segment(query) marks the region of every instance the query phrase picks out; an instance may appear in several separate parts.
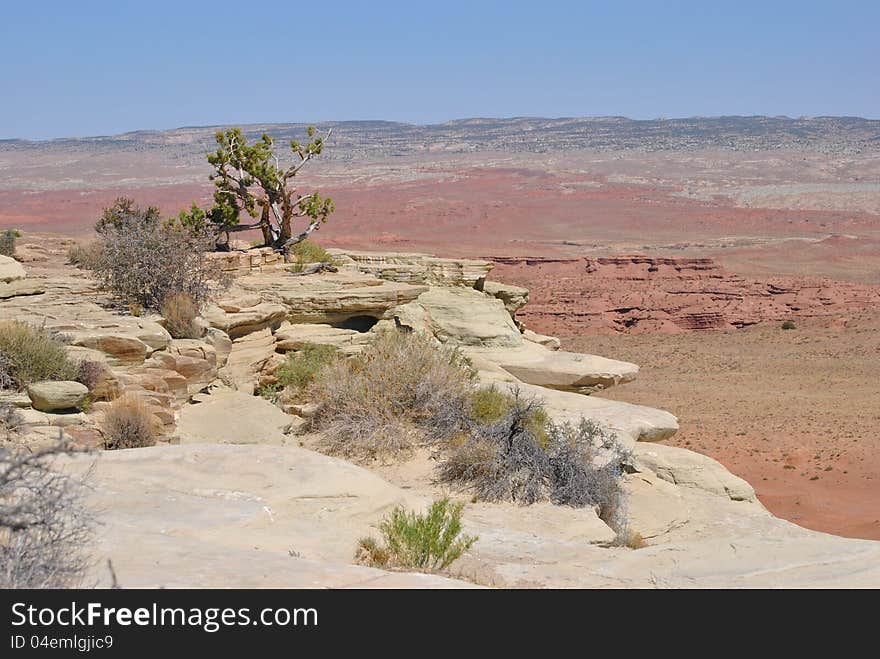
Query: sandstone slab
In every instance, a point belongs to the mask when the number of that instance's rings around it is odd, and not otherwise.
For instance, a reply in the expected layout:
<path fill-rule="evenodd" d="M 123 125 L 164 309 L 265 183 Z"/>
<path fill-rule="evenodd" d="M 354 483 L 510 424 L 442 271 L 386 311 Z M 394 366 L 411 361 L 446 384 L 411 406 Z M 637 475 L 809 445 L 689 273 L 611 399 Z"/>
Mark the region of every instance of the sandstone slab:
<path fill-rule="evenodd" d="M 68 457 L 58 461 L 67 473 L 80 474 L 92 469 L 87 504 L 99 512 L 93 579 L 108 587 L 107 559 L 111 559 L 120 584 L 125 587 L 281 587 L 469 587 L 466 583 L 431 575 L 386 572 L 351 564 L 358 538 L 373 532 L 373 527 L 391 507 L 411 502 L 406 493 L 367 471 L 346 462 L 294 447 L 197 445 L 180 445 L 124 450 Z"/>
<path fill-rule="evenodd" d="M 201 402 L 183 407 L 180 413 L 177 428 L 177 432 L 182 444 L 201 443 L 228 444 L 262 444 L 281 445 L 287 443 L 285 432 L 290 426 L 292 418 L 274 405 L 262 398 L 239 392 L 219 392 L 210 396 L 204 397 Z"/>
<path fill-rule="evenodd" d="M 42 381 L 28 385 L 27 390 L 32 406 L 36 410 L 44 412 L 52 412 L 60 410 L 67 410 L 79 408 L 88 396 L 89 390 L 85 385 L 74 381 Z"/>

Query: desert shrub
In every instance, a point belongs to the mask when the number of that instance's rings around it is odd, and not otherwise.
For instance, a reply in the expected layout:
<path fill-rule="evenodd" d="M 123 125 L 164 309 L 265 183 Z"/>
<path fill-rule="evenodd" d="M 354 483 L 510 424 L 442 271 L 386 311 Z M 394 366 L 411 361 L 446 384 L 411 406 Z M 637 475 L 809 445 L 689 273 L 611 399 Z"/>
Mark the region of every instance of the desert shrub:
<path fill-rule="evenodd" d="M 629 455 L 609 432 L 590 420 L 582 420 L 577 424 L 554 424 L 547 421 L 546 413 L 537 401 L 515 391 L 506 403 L 507 411 L 501 419 L 487 424 L 476 423 L 467 434 L 448 441 L 438 469 L 440 480 L 469 488 L 480 501 L 515 501 L 527 505 L 543 499 L 574 507 L 593 506 L 604 521 L 618 531 L 625 525 L 625 500 L 620 484 Z M 501 398 L 493 394 L 482 396 L 481 401 L 490 401 L 493 414 L 501 407 Z"/>
<path fill-rule="evenodd" d="M 0 352 L 0 390 L 11 389 L 16 387 L 15 381 L 12 375 L 12 362 L 4 353 Z"/>
<path fill-rule="evenodd" d="M 77 365 L 77 371 L 74 379 L 87 387 L 91 392 L 102 381 L 107 370 L 107 366 L 101 362 L 93 360 L 80 360 Z"/>
<path fill-rule="evenodd" d="M 477 389 L 472 392 L 470 398 L 470 418 L 474 425 L 491 425 L 500 421 L 516 406 L 517 395 L 500 390 L 494 385 Z M 545 447 L 549 440 L 547 433 L 549 418 L 542 405 L 532 404 L 529 416 L 525 419 L 524 424 L 527 429 L 534 433 L 540 444 Z"/>
<path fill-rule="evenodd" d="M 279 387 L 291 387 L 295 389 L 301 389 L 312 383 L 319 372 L 337 357 L 337 349 L 332 346 L 306 343 L 298 351 L 288 353 L 285 361 L 274 372 Z"/>
<path fill-rule="evenodd" d="M 508 500 L 528 504 L 548 498 L 549 457 L 533 429 L 533 419 L 541 406 L 537 401 L 514 392 L 509 408 L 501 419 L 493 423 L 472 425 L 467 435 L 448 443 L 446 454 L 439 467 L 440 478 L 445 481 L 465 485 L 471 488 L 478 499 L 488 501 Z"/>
<path fill-rule="evenodd" d="M 7 383 L 11 380 L 14 388 L 21 389 L 33 382 L 45 380 L 73 380 L 77 373 L 77 365 L 68 358 L 65 346 L 51 331 L 20 321 L 5 321 L 0 324 L 0 370 L 6 374 L 0 376 L 0 380 Z"/>
<path fill-rule="evenodd" d="M 122 197 L 117 197 L 112 206 L 103 209 L 101 216 L 95 225 L 95 230 L 98 234 L 102 234 L 109 229 L 120 230 L 127 223 L 133 221 L 146 224 L 153 224 L 158 222 L 160 218 L 160 210 L 154 206 L 143 208 L 139 207 L 132 198 Z"/>
<path fill-rule="evenodd" d="M 93 270 L 103 287 L 125 305 L 138 304 L 144 309 L 159 310 L 163 302 L 172 294 L 186 293 L 198 306 L 208 300 L 216 289 L 225 287 L 229 282 L 217 265 L 204 258 L 204 252 L 214 249 L 215 239 L 213 232 L 207 229 L 200 232 L 183 230 L 143 216 L 126 216 L 115 222 L 107 222 L 101 232 L 103 255 Z"/>
<path fill-rule="evenodd" d="M 124 396 L 112 402 L 105 413 L 100 425 L 101 430 L 104 437 L 104 447 L 109 450 L 146 447 L 154 445 L 156 440 L 156 423 L 154 418 L 140 398 L 133 396 Z"/>
<path fill-rule="evenodd" d="M 100 263 L 103 256 L 103 247 L 102 242 L 98 240 L 94 240 L 84 244 L 76 244 L 70 247 L 68 251 L 68 262 L 80 269 L 93 270 L 97 268 Z"/>
<path fill-rule="evenodd" d="M 360 540 L 357 560 L 375 567 L 393 567 L 429 571 L 444 570 L 473 546 L 478 537 L 462 535 L 461 518 L 463 503 L 451 503 L 448 499 L 442 499 L 434 502 L 426 513 L 422 514 L 407 511 L 400 507 L 394 509 L 379 525 L 384 542 L 383 546 L 371 537 Z"/>
<path fill-rule="evenodd" d="M 323 434 L 324 448 L 331 453 L 362 460 L 393 456 L 408 451 L 418 444 L 437 442 L 460 432 L 467 424 L 467 399 L 471 385 L 472 374 L 457 350 L 435 346 L 429 338 L 420 334 L 389 331 L 382 334 L 360 354 L 350 359 L 333 361 L 321 370 L 307 393 L 320 408 L 311 421 Z"/>
<path fill-rule="evenodd" d="M 172 293 L 166 297 L 161 306 L 161 314 L 166 321 L 165 327 L 174 339 L 197 339 L 202 337 L 203 329 L 196 321 L 199 314 L 199 307 L 188 293 Z"/>
<path fill-rule="evenodd" d="M 0 231 L 0 255 L 10 257 L 14 257 L 16 239 L 21 236 L 20 232 L 10 229 Z"/>
<path fill-rule="evenodd" d="M 289 254 L 292 261 L 291 271 L 296 272 L 301 272 L 306 264 L 317 263 L 331 263 L 333 259 L 331 255 L 322 247 L 313 241 L 307 239 L 291 246 L 289 250 Z"/>
<path fill-rule="evenodd" d="M 796 326 L 793 320 L 787 320 L 782 323 L 781 328 L 784 330 L 792 330 L 796 329 Z"/>
<path fill-rule="evenodd" d="M 0 447 L 0 588 L 66 588 L 78 586 L 88 565 L 86 551 L 92 536 L 92 518 L 83 503 L 82 483 L 51 469 L 52 459 L 59 454 L 72 452 L 70 445 L 60 441 L 56 445 L 34 452 L 8 447 Z"/>
<path fill-rule="evenodd" d="M 596 506 L 600 517 L 614 528 L 619 526 L 624 513 L 624 499 L 620 485 L 624 472 L 624 464 L 632 457 L 613 436 L 593 421 L 583 419 L 577 424 L 551 425 L 549 431 L 550 440 L 547 450 L 550 465 L 550 499 L 555 503 L 577 507 Z"/>
<path fill-rule="evenodd" d="M 23 421 L 22 417 L 16 406 L 10 403 L 0 403 L 0 435 L 5 440 L 9 440 Z"/>

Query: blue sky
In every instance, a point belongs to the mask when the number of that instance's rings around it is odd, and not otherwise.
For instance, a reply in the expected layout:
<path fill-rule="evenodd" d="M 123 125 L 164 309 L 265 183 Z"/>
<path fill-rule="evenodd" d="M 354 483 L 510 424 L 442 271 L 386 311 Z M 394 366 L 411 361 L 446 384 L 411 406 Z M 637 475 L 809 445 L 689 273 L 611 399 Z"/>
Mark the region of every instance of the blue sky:
<path fill-rule="evenodd" d="M 360 119 L 381 119 L 426 123 L 466 117 L 622 115 L 637 118 L 732 114 L 851 115 L 880 118 L 880 1 L 828 2 L 674 2 L 527 2 L 366 2 L 252 0 L 248 2 L 126 1 L 18 2 L 4 1 L 0 18 L 0 138 L 104 135 L 138 129 L 234 123 Z"/>

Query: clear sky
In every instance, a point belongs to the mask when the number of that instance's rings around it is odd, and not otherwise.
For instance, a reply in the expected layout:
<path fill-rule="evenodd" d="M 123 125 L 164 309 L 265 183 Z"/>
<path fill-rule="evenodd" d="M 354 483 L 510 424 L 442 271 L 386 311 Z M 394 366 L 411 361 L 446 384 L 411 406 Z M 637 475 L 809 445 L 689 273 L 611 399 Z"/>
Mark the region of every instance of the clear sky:
<path fill-rule="evenodd" d="M 2 0 L 0 19 L 0 138 L 105 135 L 138 129 L 236 123 L 370 119 L 431 123 L 466 117 L 622 115 L 637 118 L 732 114 L 803 115 L 855 115 L 880 119 L 880 0 L 722 2 L 714 0 L 637 2 L 609 1 L 464 2 L 291 0 L 189 1 Z"/>

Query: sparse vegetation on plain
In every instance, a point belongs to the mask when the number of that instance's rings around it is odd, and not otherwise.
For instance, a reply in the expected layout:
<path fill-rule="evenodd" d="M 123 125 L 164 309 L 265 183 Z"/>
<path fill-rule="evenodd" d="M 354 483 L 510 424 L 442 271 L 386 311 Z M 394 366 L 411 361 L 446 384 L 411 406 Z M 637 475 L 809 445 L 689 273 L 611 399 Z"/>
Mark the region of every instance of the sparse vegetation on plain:
<path fill-rule="evenodd" d="M 792 330 L 796 329 L 796 326 L 793 320 L 787 320 L 782 323 L 781 328 L 781 329 L 786 330 Z"/>
<path fill-rule="evenodd" d="M 69 359 L 65 345 L 58 336 L 44 328 L 19 321 L 0 321 L 0 387 L 7 388 L 22 389 L 31 383 L 44 380 L 75 380 L 78 372 L 78 365 Z"/>
<path fill-rule="evenodd" d="M 462 534 L 461 516 L 463 509 L 463 503 L 454 503 L 445 498 L 433 503 L 425 514 L 408 511 L 401 507 L 395 508 L 379 525 L 383 544 L 370 537 L 360 540 L 356 559 L 360 562 L 374 567 L 411 569 L 435 572 L 444 570 L 471 548 L 479 538 Z"/>

